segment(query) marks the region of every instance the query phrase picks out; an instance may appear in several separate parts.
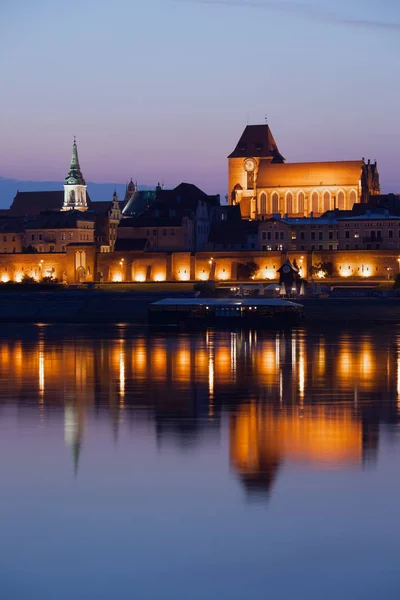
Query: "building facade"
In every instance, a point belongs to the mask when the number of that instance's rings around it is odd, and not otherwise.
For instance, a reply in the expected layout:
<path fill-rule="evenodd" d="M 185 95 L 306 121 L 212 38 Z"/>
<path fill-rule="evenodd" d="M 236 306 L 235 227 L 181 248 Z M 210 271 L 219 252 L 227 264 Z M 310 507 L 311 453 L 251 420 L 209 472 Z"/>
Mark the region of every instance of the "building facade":
<path fill-rule="evenodd" d="M 286 163 L 278 148 L 269 126 L 265 125 L 250 125 L 246 127 L 235 149 L 228 157 L 228 195 L 230 204 L 239 204 L 243 218 L 252 219 L 260 219 L 276 215 L 292 217 L 318 216 L 329 210 L 350 210 L 354 204 L 368 201 L 369 196 L 380 193 L 379 175 L 376 163 L 363 160 L 330 162 Z"/>

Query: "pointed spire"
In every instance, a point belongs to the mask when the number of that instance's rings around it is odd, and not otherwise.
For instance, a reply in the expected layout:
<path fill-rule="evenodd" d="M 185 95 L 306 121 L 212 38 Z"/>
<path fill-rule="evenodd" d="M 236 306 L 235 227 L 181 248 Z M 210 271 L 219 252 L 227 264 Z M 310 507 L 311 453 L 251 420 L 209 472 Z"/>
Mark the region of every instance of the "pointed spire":
<path fill-rule="evenodd" d="M 82 174 L 80 166 L 76 141 L 76 137 L 74 135 L 74 140 L 72 150 L 72 156 L 71 158 L 70 169 L 65 180 L 65 184 L 76 185 L 85 185 L 85 181 Z"/>

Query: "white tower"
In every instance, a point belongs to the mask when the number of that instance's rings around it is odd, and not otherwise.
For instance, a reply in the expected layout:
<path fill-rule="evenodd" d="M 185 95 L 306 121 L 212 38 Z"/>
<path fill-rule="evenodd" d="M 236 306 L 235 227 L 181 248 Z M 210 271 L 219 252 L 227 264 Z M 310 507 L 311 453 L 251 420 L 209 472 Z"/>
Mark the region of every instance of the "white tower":
<path fill-rule="evenodd" d="M 64 203 L 62 209 L 63 211 L 74 210 L 86 211 L 88 209 L 87 200 L 87 187 L 80 168 L 77 147 L 75 137 L 74 139 L 70 169 L 67 176 L 64 181 Z"/>

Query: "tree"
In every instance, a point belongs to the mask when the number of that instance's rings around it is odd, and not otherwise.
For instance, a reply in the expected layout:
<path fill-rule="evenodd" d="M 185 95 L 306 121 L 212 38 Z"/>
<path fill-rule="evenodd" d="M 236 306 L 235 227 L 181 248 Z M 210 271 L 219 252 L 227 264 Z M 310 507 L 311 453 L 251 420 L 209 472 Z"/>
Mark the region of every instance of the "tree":
<path fill-rule="evenodd" d="M 30 246 L 24 247 L 22 249 L 22 253 L 31 254 L 37 254 L 38 252 L 38 250 L 34 247 L 32 245 L 28 245 Z"/>
<path fill-rule="evenodd" d="M 239 280 L 242 279 L 249 279 L 253 278 L 259 269 L 259 267 L 255 262 L 251 261 L 250 261 L 246 263 L 238 263 L 237 268 L 237 276 Z"/>
<path fill-rule="evenodd" d="M 311 274 L 312 276 L 316 276 L 322 279 L 323 278 L 332 276 L 333 268 L 332 263 L 330 262 L 321 262 L 317 263 L 311 267 Z"/>
<path fill-rule="evenodd" d="M 21 283 L 26 284 L 33 284 L 37 283 L 35 279 L 32 277 L 26 274 L 24 274 L 24 275 L 22 278 Z"/>

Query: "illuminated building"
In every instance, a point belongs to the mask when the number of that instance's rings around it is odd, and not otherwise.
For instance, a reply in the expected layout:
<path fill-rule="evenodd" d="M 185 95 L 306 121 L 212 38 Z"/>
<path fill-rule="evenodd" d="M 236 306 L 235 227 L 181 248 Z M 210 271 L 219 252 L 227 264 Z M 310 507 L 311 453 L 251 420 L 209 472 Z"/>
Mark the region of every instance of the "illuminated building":
<path fill-rule="evenodd" d="M 330 162 L 287 163 L 279 150 L 268 124 L 263 125 L 247 125 L 235 149 L 228 157 L 228 195 L 230 204 L 239 204 L 243 218 L 260 219 L 277 214 L 300 217 L 312 215 L 316 216 L 337 208 L 341 210 L 351 209 L 354 204 L 367 201 L 370 194 L 379 194 L 380 188 L 377 165 L 363 160 Z"/>

